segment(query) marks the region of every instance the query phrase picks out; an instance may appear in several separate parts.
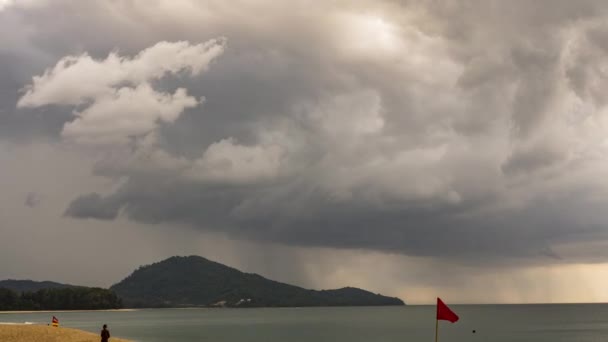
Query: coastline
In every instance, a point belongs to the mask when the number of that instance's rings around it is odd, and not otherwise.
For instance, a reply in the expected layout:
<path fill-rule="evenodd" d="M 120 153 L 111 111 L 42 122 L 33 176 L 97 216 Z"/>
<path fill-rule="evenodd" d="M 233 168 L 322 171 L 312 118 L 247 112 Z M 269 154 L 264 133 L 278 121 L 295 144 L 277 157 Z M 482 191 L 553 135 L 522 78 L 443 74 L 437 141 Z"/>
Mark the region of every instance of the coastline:
<path fill-rule="evenodd" d="M 409 304 L 405 304 L 401 305 L 351 305 L 319 306 L 267 306 L 245 307 L 236 307 L 228 306 L 224 307 L 212 306 L 187 306 L 165 307 L 128 308 L 124 309 L 85 310 L 39 310 L 17 311 L 0 311 L 0 314 L 25 314 L 48 313 L 59 313 L 104 312 L 135 312 L 145 310 L 191 310 L 202 309 L 219 310 L 242 309 L 246 310 L 257 309 L 281 309 L 328 308 L 374 308 L 395 307 L 418 306 L 429 306 L 432 304 L 417 304 L 413 305 Z M 467 306 L 472 304 L 463 304 Z"/>
<path fill-rule="evenodd" d="M 72 312 L 76 313 L 81 312 L 129 312 L 138 311 L 141 309 L 106 309 L 102 310 L 40 310 L 18 311 L 0 311 L 0 314 L 22 314 L 43 313 L 61 313 Z"/>

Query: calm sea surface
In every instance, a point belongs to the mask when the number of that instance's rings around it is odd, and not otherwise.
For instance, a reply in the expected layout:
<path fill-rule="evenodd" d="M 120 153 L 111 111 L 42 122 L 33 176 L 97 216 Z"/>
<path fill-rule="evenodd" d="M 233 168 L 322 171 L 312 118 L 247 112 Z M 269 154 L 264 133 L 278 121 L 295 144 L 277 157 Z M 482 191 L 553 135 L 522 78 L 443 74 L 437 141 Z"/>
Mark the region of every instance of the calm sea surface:
<path fill-rule="evenodd" d="M 87 312 L 55 313 L 63 326 L 98 332 L 102 324 L 107 323 L 113 335 L 143 342 L 191 342 L 198 341 L 221 342 L 251 341 L 256 342 L 335 342 L 434 341 L 435 306 L 408 306 L 403 307 L 345 308 L 236 309 L 160 309 L 125 312 Z M 458 323 L 440 322 L 440 341 L 474 341 L 511 342 L 518 341 L 585 342 L 608 341 L 608 305 L 602 304 L 574 305 L 492 305 L 450 306 L 462 317 Z M 53 313 L 19 314 L 0 314 L 0 322 L 49 322 Z"/>

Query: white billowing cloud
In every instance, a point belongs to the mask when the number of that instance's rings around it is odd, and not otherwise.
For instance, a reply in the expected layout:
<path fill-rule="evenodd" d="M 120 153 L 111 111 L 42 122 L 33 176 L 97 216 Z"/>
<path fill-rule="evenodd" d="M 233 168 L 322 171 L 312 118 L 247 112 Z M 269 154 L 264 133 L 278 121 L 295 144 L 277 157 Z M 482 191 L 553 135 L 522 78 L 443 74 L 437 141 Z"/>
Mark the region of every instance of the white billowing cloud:
<path fill-rule="evenodd" d="M 344 47 L 350 52 L 363 53 L 368 52 L 390 54 L 399 52 L 403 47 L 403 43 L 399 35 L 399 29 L 397 26 L 381 16 L 357 13 L 343 13 L 337 17 L 338 27 L 345 32 L 342 35 Z"/>
<path fill-rule="evenodd" d="M 158 177 L 178 175 L 192 166 L 192 161 L 182 157 L 176 157 L 163 150 L 158 147 L 160 143 L 159 132 L 155 130 L 132 142 L 131 149 L 114 149 L 105 154 L 94 166 L 94 173 L 103 176 L 108 176 L 111 178 L 120 178 L 126 175 L 133 177 L 137 175 L 157 176 Z"/>
<path fill-rule="evenodd" d="M 173 94 L 156 91 L 150 82 L 161 79 L 168 74 L 188 73 L 195 76 L 208 69 L 210 62 L 224 52 L 225 39 L 213 39 L 204 43 L 193 45 L 188 42 L 160 42 L 142 51 L 133 58 L 120 56 L 117 52 L 110 53 L 105 60 L 96 60 L 87 54 L 63 57 L 53 68 L 46 70 L 43 75 L 34 77 L 32 83 L 18 103 L 18 107 L 37 107 L 54 104 L 63 105 L 83 106 L 83 110 L 74 110 L 76 119 L 65 124 L 62 133 L 63 138 L 79 143 L 98 144 L 108 144 L 125 143 L 131 137 L 143 135 L 154 130 L 160 122 L 174 122 L 185 109 L 197 106 L 200 102 L 188 94 L 186 89 L 179 88 Z"/>
<path fill-rule="evenodd" d="M 176 74 L 182 71 L 186 71 L 195 76 L 206 70 L 212 60 L 223 53 L 225 45 L 225 39 L 213 39 L 204 43 L 192 45 L 188 42 L 160 42 L 142 51 L 133 58 L 124 57 L 115 52 L 109 54 L 105 60 L 96 60 L 87 54 L 76 56 L 67 56 L 63 58 L 51 69 L 47 69 L 43 75 L 33 77 L 33 84 L 27 87 L 27 92 L 18 102 L 18 107 L 35 107 L 52 104 L 69 105 L 77 105 L 104 95 L 114 92 L 115 88 L 121 84 L 136 85 L 161 78 L 167 74 Z"/>
<path fill-rule="evenodd" d="M 0 10 L 2 10 L 12 5 L 13 1 L 9 0 L 0 0 Z"/>
<path fill-rule="evenodd" d="M 239 143 L 233 138 L 226 138 L 212 144 L 199 155 L 192 159 L 174 156 L 159 147 L 160 141 L 158 131 L 154 131 L 136 140 L 132 151 L 122 150 L 115 150 L 108 154 L 96 164 L 95 172 L 100 175 L 112 175 L 129 176 L 142 175 L 164 177 L 190 183 L 201 184 L 244 185 L 275 180 L 281 173 L 281 168 L 287 157 L 287 148 L 275 142 L 267 142 L 254 145 L 244 145 Z"/>
<path fill-rule="evenodd" d="M 258 183 L 276 178 L 280 172 L 281 162 L 284 157 L 286 152 L 284 148 L 276 144 L 267 144 L 251 146 L 239 145 L 233 138 L 224 139 L 209 146 L 201 158 L 196 160 L 191 167 L 185 173 L 186 178 L 200 181 L 216 183 L 237 184 Z"/>
<path fill-rule="evenodd" d="M 180 89 L 173 96 L 163 94 L 154 100 L 146 93 L 152 91 L 148 85 L 134 91 L 123 89 L 97 105 L 90 106 L 87 113 L 77 113 L 79 118 L 65 126 L 63 133 L 65 139 L 82 143 L 94 144 L 124 143 L 129 137 L 142 136 L 135 142 L 133 152 L 115 151 L 99 162 L 96 169 L 97 173 L 127 176 L 141 174 L 166 176 L 178 180 L 200 184 L 245 185 L 256 185 L 277 181 L 280 176 L 312 175 L 325 177 L 317 186 L 341 197 L 339 193 L 348 192 L 361 184 L 369 182 L 381 172 L 382 167 L 394 162 L 375 160 L 360 171 L 348 169 L 349 176 L 341 173 L 335 178 L 335 169 L 342 169 L 341 163 L 348 163 L 350 159 L 359 157 L 366 142 L 361 138 L 369 138 L 371 143 L 376 144 L 384 127 L 382 103 L 378 93 L 370 90 L 356 91 L 325 99 L 319 103 L 297 104 L 293 109 L 298 122 L 313 130 L 314 139 L 325 144 L 332 144 L 336 147 L 320 165 L 303 165 L 298 161 L 311 144 L 298 128 L 287 128 L 293 123 L 291 119 L 269 127 L 259 133 L 255 144 L 242 144 L 232 137 L 221 139 L 208 146 L 202 154 L 190 159 L 172 155 L 160 148 L 159 135 L 154 131 L 155 125 L 149 118 L 170 122 L 176 118 L 183 107 L 195 106 L 196 102 L 192 97 L 180 96 Z M 109 119 L 109 115 L 100 115 L 96 113 L 114 112 L 113 107 L 130 108 L 132 113 L 127 116 L 114 115 L 110 125 L 103 126 L 96 118 Z M 124 96 L 119 92 L 128 92 Z"/>
<path fill-rule="evenodd" d="M 34 8 L 32 7 L 47 5 L 45 4 L 49 1 L 47 0 L 0 0 L 0 11 L 13 7 L 24 8 Z"/>
<path fill-rule="evenodd" d="M 152 131 L 157 127 L 158 121 L 169 122 L 176 120 L 184 109 L 194 107 L 199 103 L 194 97 L 188 95 L 186 90 L 182 88 L 177 89 L 174 94 L 156 92 L 148 83 L 144 83 L 134 88 L 124 87 L 117 90 L 112 94 L 104 95 L 97 98 L 95 102 L 81 112 L 74 112 L 77 117 L 74 121 L 65 124 L 62 135 L 65 139 L 79 143 L 100 144 L 127 143 L 130 136 L 138 136 Z"/>
<path fill-rule="evenodd" d="M 382 108 L 381 97 L 377 92 L 369 90 L 365 90 L 352 93 L 338 95 L 324 102 L 310 105 L 306 105 L 302 109 L 307 119 L 313 124 L 321 129 L 325 135 L 342 139 L 348 136 L 358 137 L 361 135 L 380 133 L 385 123 L 382 113 Z"/>

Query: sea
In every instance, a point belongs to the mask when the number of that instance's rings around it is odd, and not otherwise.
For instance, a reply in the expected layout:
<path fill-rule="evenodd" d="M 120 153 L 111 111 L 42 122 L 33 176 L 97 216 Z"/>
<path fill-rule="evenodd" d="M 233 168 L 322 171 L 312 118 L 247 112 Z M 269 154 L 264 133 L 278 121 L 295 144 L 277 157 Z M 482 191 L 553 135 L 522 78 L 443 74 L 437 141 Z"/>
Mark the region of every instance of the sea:
<path fill-rule="evenodd" d="M 0 313 L 0 322 L 22 323 L 27 322 L 46 324 L 50 322 L 53 315 L 59 319 L 60 325 L 94 332 L 98 332 L 103 324 L 107 324 L 113 336 L 144 342 L 322 342 L 378 342 L 435 341 L 435 306 L 406 306 L 399 307 L 285 308 L 239 309 L 151 309 L 128 311 L 13 313 Z M 449 305 L 460 317 L 459 321 L 453 324 L 446 321 L 439 321 L 439 342 L 456 342 L 489 341 L 496 342 L 591 342 L 608 341 L 608 304 L 551 304 L 547 305 Z"/>

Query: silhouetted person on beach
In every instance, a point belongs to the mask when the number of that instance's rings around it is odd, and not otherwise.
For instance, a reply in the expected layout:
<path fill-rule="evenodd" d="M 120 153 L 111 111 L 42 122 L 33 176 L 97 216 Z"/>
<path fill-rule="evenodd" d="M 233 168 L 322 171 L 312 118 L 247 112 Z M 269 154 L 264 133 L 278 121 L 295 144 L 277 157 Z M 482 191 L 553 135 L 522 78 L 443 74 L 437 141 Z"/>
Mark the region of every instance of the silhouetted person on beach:
<path fill-rule="evenodd" d="M 107 331 L 107 326 L 105 323 L 101 332 L 101 342 L 108 342 L 110 337 L 110 333 L 108 329 Z"/>

